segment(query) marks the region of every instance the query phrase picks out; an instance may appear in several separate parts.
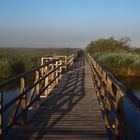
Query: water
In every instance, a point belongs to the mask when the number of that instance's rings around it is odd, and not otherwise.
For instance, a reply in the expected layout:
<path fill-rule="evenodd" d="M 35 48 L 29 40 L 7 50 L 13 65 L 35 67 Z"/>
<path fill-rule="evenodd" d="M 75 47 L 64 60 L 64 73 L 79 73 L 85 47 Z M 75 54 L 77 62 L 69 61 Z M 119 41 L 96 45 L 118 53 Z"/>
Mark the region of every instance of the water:
<path fill-rule="evenodd" d="M 140 99 L 140 77 L 138 76 L 134 76 L 136 77 L 132 76 L 125 77 L 121 76 L 117 76 L 117 79 L 121 82 L 131 91 Z"/>
<path fill-rule="evenodd" d="M 13 99 L 18 96 L 18 93 L 19 89 L 17 88 L 12 89 L 7 91 L 2 92 L 4 93 L 3 99 L 4 105 L 5 105 L 11 101 Z M 4 126 L 7 126 L 8 125 L 9 119 L 11 115 L 14 108 L 14 104 L 4 112 Z M 32 110 L 30 110 L 27 112 L 28 118 L 29 121 L 33 115 L 34 114 L 36 109 Z M 21 113 L 21 109 L 22 111 L 21 106 L 21 102 L 18 110 L 18 113 L 17 114 Z M 27 98 L 29 95 L 29 93 L 27 93 Z"/>
<path fill-rule="evenodd" d="M 123 108 L 125 115 L 127 119 L 128 124 L 131 130 L 132 134 L 134 138 L 135 139 L 139 139 L 140 137 L 140 112 L 137 111 L 133 105 L 133 103 L 132 105 L 127 97 L 125 97 L 123 103 Z M 140 99 L 140 87 L 139 82 L 140 84 L 140 79 L 135 79 L 131 77 L 128 78 L 124 77 L 120 77 L 121 82 L 126 84 L 127 84 L 127 87 L 131 90 L 132 90 L 135 95 Z M 4 90 L 3 93 L 4 91 L 4 105 L 8 103 L 10 101 L 17 96 L 18 96 L 18 91 L 20 90 L 16 87 L 14 88 L 8 88 L 8 90 Z M 9 116 L 11 115 L 13 108 L 13 106 L 9 108 L 4 114 L 4 123 L 5 127 L 7 125 L 9 120 Z M 27 112 L 28 116 L 28 120 L 29 120 L 33 117 L 36 112 L 36 109 L 32 110 L 30 110 Z M 21 106 L 20 105 L 19 110 L 21 110 Z M 14 131 L 14 132 L 18 132 L 16 131 L 18 130 Z M 28 92 L 27 97 L 29 94 Z"/>
<path fill-rule="evenodd" d="M 136 97 L 140 99 L 140 90 L 136 90 L 138 91 L 132 91 L 135 93 Z"/>
<path fill-rule="evenodd" d="M 125 97 L 123 102 L 123 106 L 124 114 L 126 118 L 126 122 L 127 122 L 131 132 L 129 132 L 129 131 L 128 129 L 128 133 L 130 133 L 131 133 L 134 140 L 140 139 L 140 111 L 136 109 L 129 99 L 126 97 Z M 126 77 L 121 76 L 117 78 L 131 91 L 131 93 L 132 91 L 134 95 L 139 99 L 140 99 L 140 77 L 134 77 L 132 76 Z"/>

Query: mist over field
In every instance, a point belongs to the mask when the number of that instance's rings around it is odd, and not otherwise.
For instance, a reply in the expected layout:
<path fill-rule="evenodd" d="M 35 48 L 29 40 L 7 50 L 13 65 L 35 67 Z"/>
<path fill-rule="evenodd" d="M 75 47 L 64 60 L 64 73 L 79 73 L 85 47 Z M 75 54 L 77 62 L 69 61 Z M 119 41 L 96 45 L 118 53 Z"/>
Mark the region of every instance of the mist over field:
<path fill-rule="evenodd" d="M 44 1 L 34 0 L 2 0 L 0 3 L 0 47 L 23 47 L 40 48 L 44 47 L 48 48 L 53 47 L 75 47 L 82 48 L 86 47 L 87 43 L 93 40 L 100 38 L 107 38 L 112 36 L 118 39 L 124 36 L 130 37 L 132 40 L 132 45 L 136 47 L 140 47 L 140 33 L 139 29 L 140 21 L 139 15 L 140 11 L 139 4 L 140 6 L 140 1 L 136 0 L 119 0 L 115 1 L 109 0 L 104 1 L 104 0 L 99 1 L 99 0 L 52 0 L 53 1 L 48 0 Z"/>

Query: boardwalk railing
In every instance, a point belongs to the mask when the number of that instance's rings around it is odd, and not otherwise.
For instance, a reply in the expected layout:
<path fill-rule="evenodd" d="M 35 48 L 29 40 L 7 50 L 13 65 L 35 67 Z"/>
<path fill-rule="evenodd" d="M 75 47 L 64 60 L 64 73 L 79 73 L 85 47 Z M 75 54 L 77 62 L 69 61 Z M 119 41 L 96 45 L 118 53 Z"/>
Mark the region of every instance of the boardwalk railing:
<path fill-rule="evenodd" d="M 1 83 L 0 84 L 0 134 L 1 138 L 3 137 L 4 133 L 6 133 L 8 129 L 20 123 L 21 124 L 26 124 L 28 119 L 28 113 L 31 109 L 36 108 L 34 107 L 39 108 L 42 98 L 47 98 L 48 95 L 51 91 L 58 83 L 61 79 L 62 75 L 62 67 L 65 67 L 65 72 L 71 64 L 77 59 L 78 55 L 78 51 L 77 51 L 68 56 L 65 57 L 65 63 L 62 64 L 62 60 L 61 58 L 53 59 L 45 63 L 40 66 L 29 71 L 12 78 Z M 10 100 L 8 96 L 7 96 L 6 100 L 4 97 L 6 93 L 4 92 L 6 87 L 11 84 L 13 84 L 13 82 L 16 86 L 16 90 L 18 90 L 17 94 L 15 96 L 13 92 L 13 96 Z M 33 79 L 31 80 L 28 79 Z"/>
<path fill-rule="evenodd" d="M 105 123 L 106 128 L 111 131 L 113 139 L 133 139 L 131 129 L 128 123 L 127 117 L 125 114 L 123 104 L 124 99 L 127 98 L 132 106 L 134 107 L 135 111 L 137 111 L 140 117 L 140 101 L 134 94 L 130 92 L 119 82 L 115 79 L 113 75 L 102 66 L 89 54 L 87 54 L 87 56 L 91 69 L 93 73 L 93 79 L 96 92 L 97 96 L 103 116 Z"/>

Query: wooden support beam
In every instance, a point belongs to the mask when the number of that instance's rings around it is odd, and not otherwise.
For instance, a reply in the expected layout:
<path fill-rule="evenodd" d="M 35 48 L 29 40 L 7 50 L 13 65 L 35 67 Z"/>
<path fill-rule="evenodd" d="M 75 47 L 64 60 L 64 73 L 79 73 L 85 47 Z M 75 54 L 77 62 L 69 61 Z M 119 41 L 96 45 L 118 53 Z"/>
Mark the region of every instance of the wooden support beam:
<path fill-rule="evenodd" d="M 41 71 L 41 76 L 43 76 L 44 72 L 44 68 L 42 66 Z M 44 59 L 42 56 L 41 61 L 41 65 L 43 65 L 44 61 L 43 63 Z"/>
<path fill-rule="evenodd" d="M 61 67 L 62 63 L 62 59 L 59 60 L 60 68 L 59 67 L 60 71 L 59 69 L 60 74 L 59 78 L 61 81 L 62 75 L 62 65 Z M 66 65 L 66 67 L 67 67 L 67 66 Z"/>
<path fill-rule="evenodd" d="M 47 76 L 45 79 L 45 87 L 48 85 L 49 81 L 49 77 Z M 49 74 L 48 73 L 48 66 L 46 66 L 45 69 L 45 75 Z M 48 89 L 46 89 L 45 91 L 45 95 L 47 98 L 48 94 Z"/>
<path fill-rule="evenodd" d="M 52 65 L 51 63 L 48 67 L 48 74 L 51 70 L 52 68 L 51 64 Z M 51 85 L 49 85 L 48 88 L 48 95 L 50 93 L 52 89 L 51 90 Z M 51 73 L 48 77 L 48 83 L 50 83 L 51 79 Z"/>
<path fill-rule="evenodd" d="M 51 81 L 52 81 L 55 79 L 54 78 L 54 71 L 53 73 L 52 71 L 51 77 Z M 53 89 L 55 85 L 55 80 L 54 82 L 52 82 L 51 86 L 51 89 Z M 51 70 L 53 71 L 54 69 L 54 63 L 52 63 L 52 67 Z"/>
<path fill-rule="evenodd" d="M 36 102 L 36 107 L 39 108 L 40 106 L 40 95 L 39 97 L 40 91 L 40 85 L 39 82 L 36 86 L 36 96 L 38 96 L 38 100 Z M 36 80 L 38 81 L 40 78 L 39 71 L 36 71 Z"/>
<path fill-rule="evenodd" d="M 55 76 L 57 77 L 55 82 L 57 86 L 58 82 L 58 61 L 56 61 L 56 66 L 57 70 L 56 71 L 56 75 Z"/>
<path fill-rule="evenodd" d="M 67 64 L 68 58 L 69 57 L 65 56 L 65 65 L 64 63 L 65 67 L 65 72 L 67 69 Z"/>
<path fill-rule="evenodd" d="M 21 102 L 22 104 L 22 120 L 25 125 L 27 122 L 27 115 L 26 106 L 27 106 L 26 93 L 22 98 Z M 22 77 L 20 79 L 20 87 L 19 94 L 23 93 L 25 89 L 25 79 L 26 78 Z"/>

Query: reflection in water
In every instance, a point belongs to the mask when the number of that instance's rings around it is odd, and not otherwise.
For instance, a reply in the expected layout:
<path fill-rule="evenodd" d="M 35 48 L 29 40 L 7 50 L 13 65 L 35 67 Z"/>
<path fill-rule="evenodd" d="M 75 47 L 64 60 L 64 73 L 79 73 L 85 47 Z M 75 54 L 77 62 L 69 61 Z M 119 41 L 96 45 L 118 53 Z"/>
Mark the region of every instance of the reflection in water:
<path fill-rule="evenodd" d="M 13 98 L 14 99 L 21 93 L 19 93 L 21 85 L 21 81 L 19 76 L 16 80 L 13 80 L 13 81 L 3 85 L 1 89 L 1 91 L 3 94 L 3 105 L 4 107 L 9 103 L 13 102 Z M 15 121 L 16 119 L 16 126 L 17 124 L 21 124 L 22 123 L 22 119 L 21 118 L 23 117 L 20 117 L 17 121 L 17 116 L 22 113 L 22 101 L 17 107 L 17 102 L 13 104 L 5 110 L 3 114 L 4 128 L 5 128 L 10 125 L 10 120 L 13 120 L 13 117 L 16 111 Z M 35 82 L 35 78 L 36 76 L 34 72 L 29 74 L 25 76 L 24 75 L 25 83 L 25 90 Z M 35 103 L 31 106 L 34 108 L 28 110 L 27 112 L 28 120 L 26 121 L 30 121 L 33 116 L 36 112 L 36 108 Z M 31 92 L 32 91 L 30 91 L 26 93 L 26 98 L 28 99 L 30 98 L 28 98 Z M 34 99 L 36 94 L 36 92 L 32 97 L 32 99 Z M 45 99 L 45 98 L 41 100 L 41 104 Z M 16 109 L 17 108 L 19 109 Z"/>
<path fill-rule="evenodd" d="M 13 88 L 10 90 L 2 92 L 4 93 L 3 100 L 4 105 L 5 105 L 15 98 L 16 96 L 17 98 L 19 89 L 17 88 L 13 89 Z M 4 125 L 7 125 L 9 120 L 9 118 L 14 108 L 14 103 L 11 107 L 4 112 Z M 33 110 L 30 110 L 26 113 L 28 113 L 28 115 L 29 121 L 34 113 L 34 111 L 37 109 Z M 19 114 L 21 111 L 21 107 L 20 105 L 18 112 Z M 29 95 L 28 94 L 30 93 L 27 93 L 27 98 Z"/>
<path fill-rule="evenodd" d="M 120 81 L 131 91 L 140 99 L 140 77 L 138 76 L 134 76 L 136 77 L 132 76 L 125 77 L 121 76 L 117 76 L 117 79 Z"/>
<path fill-rule="evenodd" d="M 125 117 L 125 123 L 126 121 L 128 126 L 129 126 L 131 134 L 134 140 L 136 140 L 140 138 L 140 112 L 137 111 L 135 107 L 131 103 L 127 97 L 125 97 L 123 103 L 124 116 L 122 117 Z M 131 91 L 140 99 L 140 78 L 138 75 L 137 77 L 131 76 L 126 77 L 122 76 L 117 76 L 117 79 L 121 82 Z"/>
<path fill-rule="evenodd" d="M 126 115 L 122 117 L 125 117 L 125 121 L 129 127 L 130 131 L 130 132 L 127 133 L 131 133 L 131 134 L 134 140 L 136 140 L 140 139 L 140 112 L 138 112 L 134 106 L 130 103 L 129 98 L 128 100 L 125 96 L 123 104 L 123 107 L 125 114 Z"/>

